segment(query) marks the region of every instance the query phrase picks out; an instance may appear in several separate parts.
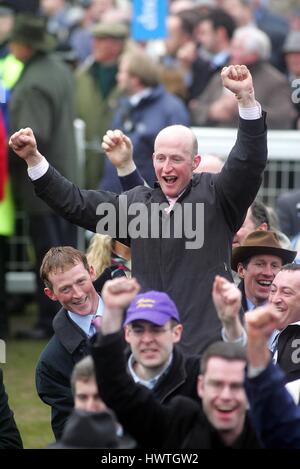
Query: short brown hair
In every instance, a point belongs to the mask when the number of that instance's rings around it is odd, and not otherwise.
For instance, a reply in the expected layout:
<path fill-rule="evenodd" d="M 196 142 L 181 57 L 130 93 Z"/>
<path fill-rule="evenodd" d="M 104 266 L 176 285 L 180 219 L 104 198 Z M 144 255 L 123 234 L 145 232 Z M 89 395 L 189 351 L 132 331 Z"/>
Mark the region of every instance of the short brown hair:
<path fill-rule="evenodd" d="M 70 246 L 60 246 L 51 248 L 45 255 L 42 262 L 40 269 L 40 276 L 46 287 L 52 290 L 53 286 L 49 279 L 49 274 L 52 272 L 56 272 L 58 271 L 63 272 L 76 265 L 82 263 L 85 269 L 89 272 L 89 265 L 86 256 L 80 251 Z"/>
<path fill-rule="evenodd" d="M 246 362 L 247 361 L 245 348 L 240 345 L 235 343 L 229 342 L 217 341 L 219 342 L 215 342 L 208 346 L 201 358 L 200 369 L 201 374 L 206 374 L 208 360 L 213 357 L 217 357 L 222 358 L 229 361 L 240 360 Z"/>
<path fill-rule="evenodd" d="M 94 363 L 93 359 L 91 355 L 88 355 L 82 359 L 78 362 L 76 364 L 73 369 L 71 376 L 71 387 L 73 395 L 75 396 L 76 392 L 76 383 L 79 381 L 87 382 L 91 380 L 96 380 L 95 370 Z"/>
<path fill-rule="evenodd" d="M 127 61 L 128 65 L 128 73 L 133 76 L 137 77 L 144 86 L 149 87 L 153 87 L 159 85 L 159 75 L 158 66 L 151 57 L 149 57 L 143 50 L 136 49 L 132 50 L 128 50 L 121 56 L 121 60 Z"/>

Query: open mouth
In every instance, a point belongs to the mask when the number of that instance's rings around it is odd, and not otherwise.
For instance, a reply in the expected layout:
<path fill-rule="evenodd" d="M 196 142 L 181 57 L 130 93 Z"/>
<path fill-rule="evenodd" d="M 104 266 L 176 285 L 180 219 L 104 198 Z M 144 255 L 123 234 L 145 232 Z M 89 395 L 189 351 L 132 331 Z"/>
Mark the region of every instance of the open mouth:
<path fill-rule="evenodd" d="M 85 304 L 88 298 L 89 297 L 85 297 L 84 299 L 77 301 L 73 301 L 73 304 L 77 306 L 79 306 Z"/>
<path fill-rule="evenodd" d="M 216 412 L 217 411 L 219 415 L 228 416 L 234 412 L 237 408 L 236 406 L 234 407 L 220 407 L 216 408 Z"/>
<path fill-rule="evenodd" d="M 164 176 L 163 179 L 168 185 L 170 185 L 174 184 L 177 180 L 178 178 L 175 176 Z"/>
<path fill-rule="evenodd" d="M 270 280 L 258 280 L 257 283 L 261 286 L 266 288 L 270 288 L 270 287 L 272 283 L 272 281 Z"/>
<path fill-rule="evenodd" d="M 144 349 L 140 351 L 142 352 L 141 353 L 148 355 L 151 355 L 157 353 L 157 350 L 155 349 Z"/>

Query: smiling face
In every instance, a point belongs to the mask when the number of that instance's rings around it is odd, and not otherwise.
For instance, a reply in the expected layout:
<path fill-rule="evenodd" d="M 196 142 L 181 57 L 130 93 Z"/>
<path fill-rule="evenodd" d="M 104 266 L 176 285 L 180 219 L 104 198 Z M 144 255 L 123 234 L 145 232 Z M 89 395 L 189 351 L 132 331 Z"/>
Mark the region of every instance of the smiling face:
<path fill-rule="evenodd" d="M 88 272 L 81 262 L 64 271 L 60 269 L 49 273 L 49 281 L 52 285 L 52 289 L 46 287 L 44 291 L 47 296 L 54 301 L 59 301 L 66 310 L 82 315 L 87 315 L 93 313 L 97 310 L 98 302 L 99 298 L 92 282 L 96 279 L 96 275 L 92 266 Z"/>
<path fill-rule="evenodd" d="M 233 443 L 243 430 L 244 422 L 247 406 L 247 401 L 244 386 L 244 377 L 245 361 L 241 360 L 227 360 L 217 356 L 208 358 L 205 374 L 198 377 L 198 393 L 201 398 L 204 411 L 210 423 L 218 432 L 225 443 L 229 445 Z"/>
<path fill-rule="evenodd" d="M 244 279 L 244 284 L 246 296 L 256 307 L 264 303 L 268 298 L 272 282 L 282 266 L 282 261 L 280 257 L 269 255 L 256 255 L 251 258 L 246 268 L 240 262 L 238 265 L 238 274 L 240 278 Z"/>
<path fill-rule="evenodd" d="M 187 186 L 192 178 L 192 174 L 199 164 L 201 159 L 199 155 L 196 155 L 196 143 L 195 138 L 191 131 L 186 127 L 177 125 L 167 127 L 160 132 L 156 138 L 154 146 L 153 162 L 156 176 L 162 190 L 167 197 L 174 198 L 178 196 Z"/>
<path fill-rule="evenodd" d="M 300 270 L 281 270 L 276 276 L 272 284 L 269 297 L 270 303 L 274 304 L 276 308 L 282 315 L 280 329 L 281 329 L 292 323 L 300 320 Z"/>
<path fill-rule="evenodd" d="M 136 320 L 125 327 L 125 340 L 129 343 L 136 365 L 135 371 L 142 379 L 149 379 L 159 373 L 161 369 L 165 366 L 172 352 L 174 344 L 180 341 L 182 330 L 182 325 L 178 324 L 173 324 L 171 320 L 162 326 L 156 325 L 148 321 L 140 320 Z"/>

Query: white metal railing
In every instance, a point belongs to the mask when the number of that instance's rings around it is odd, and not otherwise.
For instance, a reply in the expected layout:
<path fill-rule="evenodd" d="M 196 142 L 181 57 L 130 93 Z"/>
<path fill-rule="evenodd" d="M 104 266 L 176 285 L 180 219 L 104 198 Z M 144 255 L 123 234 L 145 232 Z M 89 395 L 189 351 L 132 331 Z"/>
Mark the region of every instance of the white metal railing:
<path fill-rule="evenodd" d="M 296 130 L 286 131 L 276 130 L 272 130 L 268 132 L 268 161 L 259 195 L 267 205 L 274 207 L 276 199 L 280 193 L 296 188 L 300 188 L 300 131 Z M 192 129 L 197 137 L 199 150 L 200 154 L 213 154 L 226 158 L 228 155 L 235 141 L 237 133 L 236 129 L 203 127 L 196 127 Z"/>

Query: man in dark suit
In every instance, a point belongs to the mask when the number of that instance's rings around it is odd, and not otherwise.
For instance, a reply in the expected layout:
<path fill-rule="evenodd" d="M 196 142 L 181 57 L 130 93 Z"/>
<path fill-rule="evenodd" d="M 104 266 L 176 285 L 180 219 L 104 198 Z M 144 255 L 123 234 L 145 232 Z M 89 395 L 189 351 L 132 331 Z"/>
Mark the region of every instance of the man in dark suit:
<path fill-rule="evenodd" d="M 70 380 L 75 364 L 90 352 L 90 342 L 93 343 L 96 328 L 101 322 L 94 317 L 101 318 L 103 303 L 94 287 L 95 273 L 93 267 L 88 265 L 86 258 L 82 253 L 70 247 L 57 247 L 49 250 L 44 259 L 41 268 L 41 276 L 45 286 L 44 293 L 53 300 L 58 300 L 63 306 L 53 320 L 54 335 L 42 352 L 37 365 L 36 374 L 36 385 L 39 396 L 47 404 L 51 406 L 52 416 L 52 428 L 56 439 L 60 438 L 66 421 L 74 405 Z M 159 292 L 150 292 L 152 296 L 145 299 L 150 302 L 157 298 L 156 313 L 163 308 L 169 308 L 166 314 L 161 313 L 170 330 L 163 337 L 155 334 L 158 328 L 154 318 L 149 317 L 149 310 L 143 312 L 143 316 L 131 315 L 129 310 L 125 323 L 126 339 L 132 350 L 128 364 L 128 371 L 139 383 L 151 388 L 156 398 L 161 402 L 166 402 L 178 394 L 190 397 L 198 402 L 196 387 L 199 364 L 199 359 L 195 356 L 187 357 L 173 347 L 180 339 L 182 329 L 176 306 L 167 295 Z M 151 329 L 154 333 L 150 341 L 148 331 L 141 334 L 142 320 L 146 316 L 151 323 Z"/>
<path fill-rule="evenodd" d="M 36 385 L 39 396 L 46 404 L 50 405 L 52 414 L 51 421 L 53 431 L 56 438 L 60 437 L 66 420 L 73 407 L 73 399 L 70 382 L 71 373 L 75 364 L 89 353 L 88 338 L 94 334 L 96 330 L 93 323 L 101 318 L 103 303 L 95 289 L 93 283 L 96 277 L 93 267 L 88 265 L 86 258 L 81 252 L 71 247 L 56 247 L 49 250 L 45 256 L 41 268 L 41 277 L 45 285 L 44 292 L 51 300 L 60 302 L 63 307 L 56 315 L 53 321 L 54 334 L 40 355 L 36 370 Z"/>
<path fill-rule="evenodd" d="M 224 67 L 221 73 L 224 86 L 235 94 L 241 115 L 237 140 L 220 174 L 201 173 L 193 174 L 200 161 L 196 137 L 189 128 L 176 125 L 167 127 L 159 132 L 155 140 L 153 162 L 159 184 L 155 188 L 137 187 L 120 196 L 104 191 L 81 191 L 69 181 L 59 175 L 38 151 L 32 130 L 28 128 L 15 133 L 10 140 L 13 149 L 29 165 L 29 175 L 34 181 L 37 194 L 58 212 L 70 221 L 93 231 L 110 232 L 113 237 L 131 245 L 132 259 L 132 272 L 141 283 L 144 290 L 165 291 L 176 302 L 184 328 L 180 348 L 186 353 L 200 353 L 213 338 L 220 338 L 221 325 L 216 315 L 210 292 L 216 273 L 232 279 L 230 264 L 232 237 L 243 222 L 247 209 L 253 201 L 261 183 L 262 172 L 265 166 L 267 153 L 265 120 L 259 104 L 255 99 L 251 74 L 244 65 Z M 108 155 L 118 157 L 124 153 L 130 156 L 132 152 L 130 140 L 118 130 L 107 132 L 103 146 Z M 136 203 L 140 204 L 142 220 L 137 224 L 132 212 L 136 207 Z M 123 172 L 123 176 L 128 175 L 134 171 L 132 165 Z M 107 208 L 112 216 L 107 230 Z M 137 232 L 139 225 L 143 232 Z M 167 223 L 170 229 L 165 230 Z M 181 217 L 180 223 L 175 223 Z"/>

